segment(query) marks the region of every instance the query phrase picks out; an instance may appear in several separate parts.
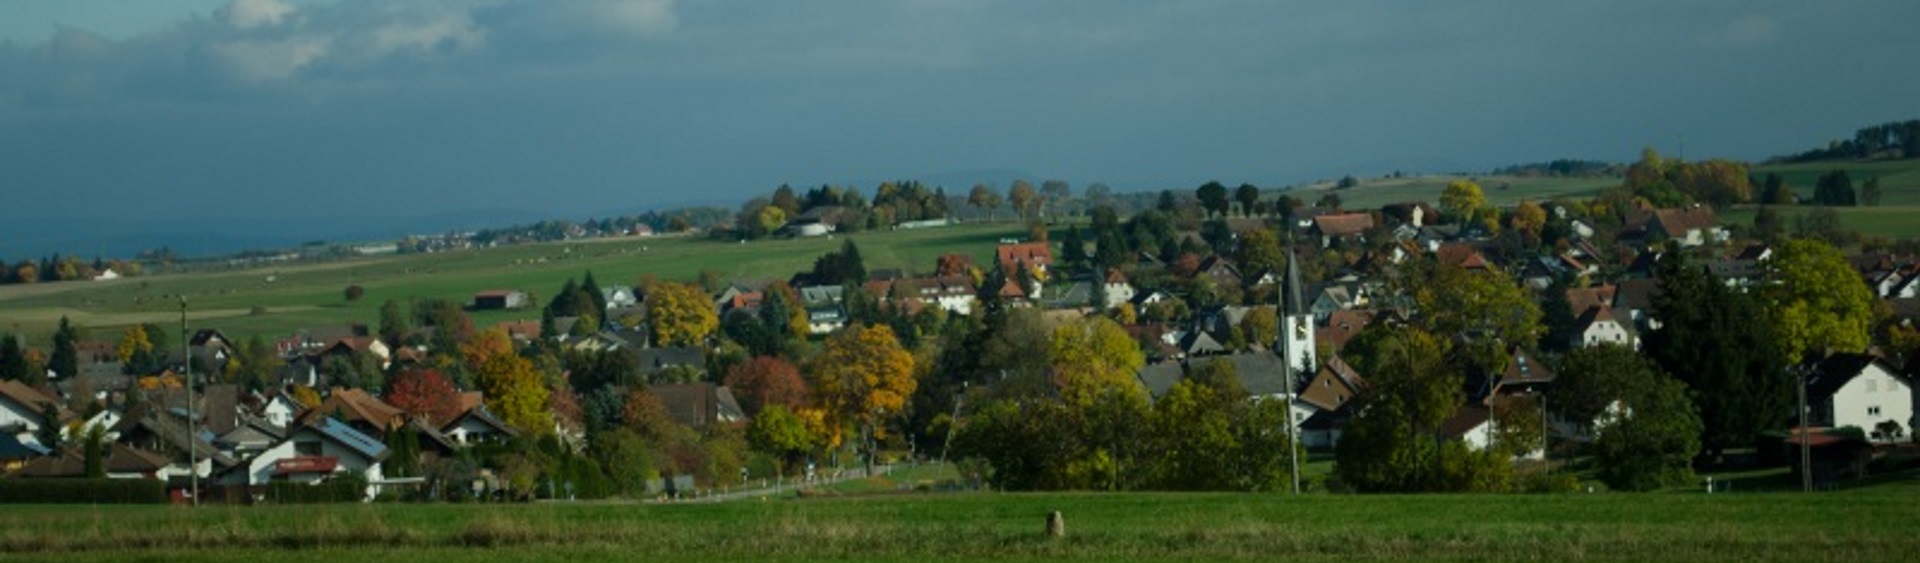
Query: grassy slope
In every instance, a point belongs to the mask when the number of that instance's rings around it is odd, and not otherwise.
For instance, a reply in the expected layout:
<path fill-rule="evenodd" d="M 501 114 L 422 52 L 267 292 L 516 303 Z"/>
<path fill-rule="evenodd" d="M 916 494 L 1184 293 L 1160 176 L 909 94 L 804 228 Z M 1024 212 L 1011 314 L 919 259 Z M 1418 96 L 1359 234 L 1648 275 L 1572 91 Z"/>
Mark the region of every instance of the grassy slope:
<path fill-rule="evenodd" d="M 1522 200 L 1542 201 L 1558 197 L 1587 197 L 1620 183 L 1618 178 L 1557 178 L 1501 176 L 1472 177 L 1480 185 L 1491 203 L 1501 206 L 1510 206 Z M 1370 179 L 1355 188 L 1334 191 L 1341 197 L 1343 207 L 1351 209 L 1373 209 L 1388 204 L 1412 201 L 1438 202 L 1440 194 L 1449 182 L 1467 177 L 1453 176 L 1423 176 L 1397 179 Z M 1291 194 L 1304 199 L 1310 204 L 1322 197 L 1322 189 L 1307 189 Z"/>
<path fill-rule="evenodd" d="M 1787 494 L 1619 494 L 1536 496 L 1285 496 L 1237 494 L 954 494 L 675 505 L 374 505 L 184 509 L 167 507 L 12 507 L 0 516 L 0 559 L 48 561 L 183 560 L 363 561 L 762 560 L 1158 560 L 1162 559 L 1380 561 L 1469 560 L 1908 561 L 1920 541 L 1908 528 L 1918 484 L 1909 482 L 1875 489 L 1806 496 Z M 1041 536 L 1043 516 L 1054 509 L 1064 513 L 1068 538 L 1051 542 Z"/>
<path fill-rule="evenodd" d="M 473 292 L 488 289 L 531 290 L 540 300 L 551 296 L 568 277 L 579 277 L 590 269 L 602 285 L 633 284 L 644 274 L 667 280 L 693 280 L 703 268 L 727 277 L 785 276 L 809 268 L 816 257 L 839 248 L 848 237 L 734 243 L 678 238 L 627 239 L 527 245 L 426 255 L 362 259 L 330 264 L 259 268 L 229 272 L 158 276 L 111 281 L 0 287 L 0 316 L 41 343 L 62 314 L 95 331 L 94 338 L 114 338 L 120 326 L 147 321 L 177 327 L 179 307 L 176 295 L 186 294 L 194 326 L 217 326 L 238 339 L 249 335 L 280 336 L 302 326 L 337 325 L 352 321 L 377 323 L 379 306 L 385 301 L 438 296 L 465 302 Z M 987 263 L 999 238 L 1024 235 L 1025 230 L 1009 222 L 938 229 L 853 234 L 869 268 L 903 268 L 912 271 L 930 271 L 940 253 L 959 252 L 973 255 L 978 263 Z M 474 319 L 481 326 L 515 318 L 538 318 L 537 309 L 478 313 Z M 358 283 L 367 290 L 362 300 L 345 303 L 343 288 Z M 267 308 L 267 315 L 248 315 L 253 307 Z"/>

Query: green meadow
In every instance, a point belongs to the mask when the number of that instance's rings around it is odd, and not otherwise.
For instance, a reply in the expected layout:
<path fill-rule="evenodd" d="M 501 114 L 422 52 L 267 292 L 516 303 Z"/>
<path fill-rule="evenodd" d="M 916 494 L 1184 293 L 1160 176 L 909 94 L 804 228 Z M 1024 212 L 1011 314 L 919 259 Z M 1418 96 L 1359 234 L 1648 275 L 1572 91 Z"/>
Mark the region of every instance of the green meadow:
<path fill-rule="evenodd" d="M 987 265 L 999 239 L 1025 236 L 1025 229 L 1010 222 L 931 229 L 887 231 L 818 238 L 731 242 L 679 237 L 626 238 L 522 245 L 427 254 L 351 259 L 328 263 L 253 267 L 217 272 L 160 275 L 107 281 L 0 286 L 0 330 L 25 332 L 32 342 L 42 343 L 62 315 L 92 332 L 91 337 L 114 339 L 122 326 L 149 322 L 178 327 L 181 295 L 186 298 L 192 327 L 218 327 L 234 338 L 283 336 L 298 328 L 358 322 L 377 323 L 379 307 L 388 299 L 443 298 L 466 302 L 476 292 L 495 288 L 529 291 L 539 300 L 551 295 L 569 277 L 579 278 L 590 270 L 601 285 L 634 284 L 647 275 L 662 280 L 693 281 L 705 269 L 725 279 L 785 277 L 811 267 L 816 257 L 839 249 L 847 239 L 855 240 L 869 269 L 899 268 L 914 272 L 932 271 L 939 254 L 964 253 Z M 505 320 L 538 319 L 538 309 L 475 312 L 475 324 L 484 327 Z M 360 300 L 348 302 L 344 288 L 359 284 L 366 291 Z"/>
<path fill-rule="evenodd" d="M 1112 494 L 911 493 L 687 504 L 371 505 L 200 507 L 13 506 L 0 515 L 0 561 L 358 561 L 977 561 L 1143 561 L 1148 560 L 1251 561 L 1910 561 L 1920 544 L 1910 525 L 1920 484 L 1908 483 L 1812 495 L 1784 493 L 1726 494 L 1405 495 L 1397 496 L 1146 493 Z M 1043 533 L 1046 514 L 1058 510 L 1064 517 L 1066 536 L 1052 539 Z"/>

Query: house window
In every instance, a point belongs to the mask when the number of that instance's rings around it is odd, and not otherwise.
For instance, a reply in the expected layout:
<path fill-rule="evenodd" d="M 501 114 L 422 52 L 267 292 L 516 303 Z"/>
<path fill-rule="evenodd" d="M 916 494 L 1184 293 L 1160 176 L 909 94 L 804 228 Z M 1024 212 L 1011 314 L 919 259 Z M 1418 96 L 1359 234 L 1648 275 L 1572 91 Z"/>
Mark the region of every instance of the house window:
<path fill-rule="evenodd" d="M 1868 416 L 1879 416 L 1881 411 L 1880 406 L 1870 406 L 1868 409 Z"/>
<path fill-rule="evenodd" d="M 318 456 L 322 455 L 322 446 L 320 442 L 316 441 L 301 441 L 295 443 L 295 450 L 297 455 L 304 456 Z"/>

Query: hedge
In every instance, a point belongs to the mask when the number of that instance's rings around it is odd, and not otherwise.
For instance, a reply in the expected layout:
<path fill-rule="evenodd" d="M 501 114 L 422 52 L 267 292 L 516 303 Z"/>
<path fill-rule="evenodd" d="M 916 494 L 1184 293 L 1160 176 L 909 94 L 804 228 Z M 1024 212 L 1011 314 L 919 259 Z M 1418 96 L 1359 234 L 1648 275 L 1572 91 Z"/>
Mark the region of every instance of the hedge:
<path fill-rule="evenodd" d="M 39 478 L 35 479 L 0 479 L 0 503 L 15 504 L 165 504 L 170 502 L 165 482 L 152 479 L 91 479 L 69 478 Z"/>

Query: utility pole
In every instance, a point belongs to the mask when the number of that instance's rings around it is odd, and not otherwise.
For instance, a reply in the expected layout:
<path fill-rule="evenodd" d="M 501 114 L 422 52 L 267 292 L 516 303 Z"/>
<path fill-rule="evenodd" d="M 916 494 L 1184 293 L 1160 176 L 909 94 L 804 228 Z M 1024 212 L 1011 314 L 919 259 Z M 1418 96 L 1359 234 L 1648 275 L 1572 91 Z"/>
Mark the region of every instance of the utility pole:
<path fill-rule="evenodd" d="M 188 333 L 187 316 L 187 300 L 182 294 L 179 299 L 181 315 L 180 319 L 184 386 L 186 390 L 186 408 L 185 437 L 189 460 L 190 492 L 190 505 L 197 506 L 199 497 L 197 457 L 195 450 L 197 435 L 194 412 L 194 388 L 191 370 L 191 355 L 190 351 L 191 337 Z"/>
<path fill-rule="evenodd" d="M 1803 492 L 1813 492 L 1812 468 L 1810 462 L 1810 442 L 1811 438 L 1808 417 L 1807 396 L 1806 392 L 1809 367 L 1798 367 L 1799 375 L 1798 398 L 1799 435 L 1801 464 L 1800 464 Z"/>
<path fill-rule="evenodd" d="M 1294 329 L 1291 319 L 1300 304 L 1297 256 L 1289 249 L 1286 278 L 1282 280 L 1283 286 L 1277 295 L 1280 325 L 1279 336 L 1282 365 L 1286 375 L 1287 388 L 1285 409 L 1287 414 L 1288 454 L 1289 459 L 1292 493 L 1297 496 L 1301 491 L 1298 454 L 1299 450 L 1297 425 L 1292 406 L 1299 388 L 1298 375 L 1294 363 L 1293 339 L 1289 332 Z"/>

